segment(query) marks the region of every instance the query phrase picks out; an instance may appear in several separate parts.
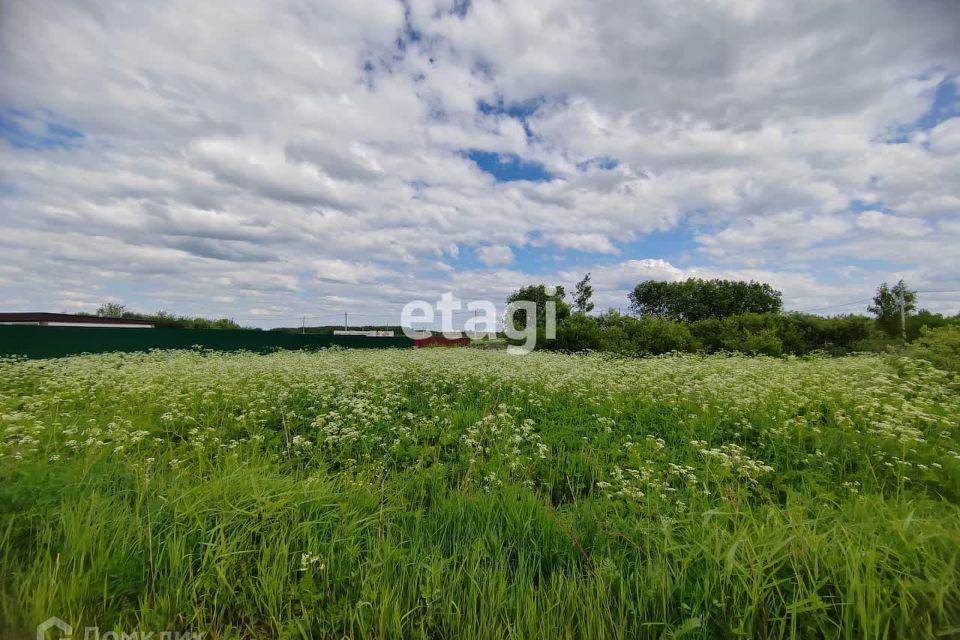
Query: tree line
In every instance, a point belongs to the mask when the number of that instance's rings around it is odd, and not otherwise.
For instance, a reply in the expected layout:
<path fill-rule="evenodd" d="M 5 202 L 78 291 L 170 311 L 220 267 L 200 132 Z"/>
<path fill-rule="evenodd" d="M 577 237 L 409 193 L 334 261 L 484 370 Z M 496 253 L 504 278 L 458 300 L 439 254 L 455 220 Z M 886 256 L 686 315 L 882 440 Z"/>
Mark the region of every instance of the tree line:
<path fill-rule="evenodd" d="M 528 299 L 537 303 L 538 348 L 566 351 L 600 351 L 634 355 L 660 354 L 674 351 L 697 352 L 735 351 L 765 355 L 805 354 L 817 351 L 840 354 L 858 351 L 876 351 L 914 341 L 930 329 L 951 326 L 960 332 L 960 315 L 952 317 L 917 309 L 917 294 L 902 281 L 891 287 L 886 282 L 879 286 L 869 310 L 873 317 L 856 314 L 826 317 L 805 313 L 783 311 L 782 293 L 767 283 L 695 278 L 674 282 L 649 280 L 638 283 L 628 294 L 631 315 L 612 310 L 596 315 L 589 315 L 594 308 L 591 278 L 589 272 L 573 289 L 572 304 L 567 302 L 563 286 L 549 288 L 542 284 L 523 287 L 508 296 L 507 303 Z M 555 303 L 557 327 L 555 340 L 545 340 L 545 310 L 548 299 Z M 517 314 L 514 325 L 523 330 L 530 320 Z"/>
<path fill-rule="evenodd" d="M 594 307 L 591 274 L 587 273 L 575 286 L 568 303 L 564 286 L 549 287 L 543 284 L 521 287 L 510 295 L 506 302 L 531 301 L 536 305 L 536 318 L 527 318 L 525 310 L 519 310 L 512 321 L 522 331 L 531 321 L 537 325 L 537 348 L 565 351 L 597 351 L 631 355 L 654 355 L 673 351 L 690 352 L 735 351 L 765 355 L 802 354 L 818 351 L 840 354 L 858 351 L 877 351 L 920 341 L 929 354 L 939 349 L 949 352 L 960 342 L 960 315 L 949 317 L 918 308 L 918 294 L 902 280 L 893 285 L 880 284 L 868 309 L 871 316 L 856 314 L 827 317 L 806 313 L 783 311 L 782 293 L 764 282 L 693 278 L 674 282 L 648 280 L 638 283 L 628 294 L 630 315 L 611 310 L 591 316 Z M 146 320 L 160 327 L 207 329 L 242 329 L 233 319 L 178 316 L 162 310 L 152 314 L 132 312 L 120 303 L 105 303 L 96 310 L 97 316 Z M 556 306 L 556 339 L 546 341 L 546 303 L 551 300 Z M 337 327 L 284 327 L 276 331 L 330 333 Z M 958 337 L 930 336 L 926 332 L 942 328 L 957 332 Z M 400 327 L 370 327 L 400 331 Z"/>
<path fill-rule="evenodd" d="M 245 328 L 230 319 L 226 318 L 212 319 L 200 317 L 179 316 L 162 310 L 152 314 L 134 312 L 129 310 L 125 305 L 117 303 L 106 303 L 100 305 L 96 310 L 95 315 L 102 317 L 143 320 L 153 322 L 157 327 L 170 328 L 211 329 L 225 329 L 232 330 Z"/>

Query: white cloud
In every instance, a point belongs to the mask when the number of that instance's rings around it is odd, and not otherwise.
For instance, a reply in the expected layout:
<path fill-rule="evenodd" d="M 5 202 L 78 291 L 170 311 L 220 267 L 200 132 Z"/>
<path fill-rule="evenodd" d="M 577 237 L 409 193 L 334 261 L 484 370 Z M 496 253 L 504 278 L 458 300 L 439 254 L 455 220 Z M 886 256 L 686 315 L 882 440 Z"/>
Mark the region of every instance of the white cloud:
<path fill-rule="evenodd" d="M 510 247 L 502 245 L 495 245 L 491 246 L 484 246 L 477 249 L 477 257 L 482 263 L 488 266 L 493 266 L 509 264 L 514 261 L 514 256 Z"/>
<path fill-rule="evenodd" d="M 864 211 L 857 216 L 857 226 L 862 229 L 874 231 L 884 234 L 911 238 L 924 236 L 931 232 L 931 228 L 925 220 L 891 215 L 878 211 Z"/>
<path fill-rule="evenodd" d="M 389 279 L 395 275 L 388 270 L 370 263 L 356 263 L 338 259 L 315 259 L 311 264 L 318 280 L 322 282 L 352 284 L 381 282 Z"/>
<path fill-rule="evenodd" d="M 595 233 L 558 232 L 560 233 L 546 233 L 545 237 L 548 242 L 560 248 L 599 253 L 618 253 L 617 249 L 606 234 Z"/>
<path fill-rule="evenodd" d="M 960 117 L 944 121 L 929 131 L 928 139 L 931 151 L 939 156 L 956 157 L 960 151 Z"/>
<path fill-rule="evenodd" d="M 945 119 L 923 132 L 911 129 L 929 111 L 957 113 L 935 103 L 938 85 L 960 78 L 960 5 L 936 0 L 920 0 L 906 12 L 897 0 L 880 0 L 867 11 L 851 3 L 817 0 L 788 8 L 776 2 L 698 2 L 681 6 L 667 0 L 474 0 L 464 13 L 450 0 L 234 4 L 176 2 L 119 9 L 111 2 L 54 1 L 5 4 L 0 22 L 0 250 L 0 297 L 18 308 L 77 308 L 113 297 L 148 311 L 167 304 L 182 312 L 293 317 L 355 305 L 381 310 L 421 291 L 457 287 L 463 297 L 498 294 L 540 277 L 560 277 L 581 260 L 612 302 L 641 277 L 750 273 L 778 282 L 797 305 L 829 304 L 898 270 L 941 288 L 960 288 L 954 221 L 960 212 L 960 118 Z M 465 155 L 474 148 L 539 163 L 556 178 L 548 182 L 497 182 Z M 690 246 L 662 251 L 643 242 L 656 232 L 684 235 Z M 477 256 L 490 272 L 457 269 L 460 253 Z M 554 255 L 547 265 L 527 263 L 520 246 Z M 854 213 L 854 200 L 876 210 Z"/>

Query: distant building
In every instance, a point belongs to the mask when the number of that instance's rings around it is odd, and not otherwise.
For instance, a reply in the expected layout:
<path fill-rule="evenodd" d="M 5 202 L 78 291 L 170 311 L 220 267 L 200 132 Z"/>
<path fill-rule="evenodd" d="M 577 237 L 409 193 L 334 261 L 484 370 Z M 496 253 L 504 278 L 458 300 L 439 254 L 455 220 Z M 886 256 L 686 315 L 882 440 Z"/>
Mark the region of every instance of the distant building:
<path fill-rule="evenodd" d="M 382 337 L 393 337 L 395 334 L 393 330 L 334 330 L 333 335 L 350 336 Z"/>
<path fill-rule="evenodd" d="M 59 313 L 31 312 L 23 313 L 0 313 L 0 325 L 58 326 L 74 327 L 111 328 L 129 328 L 150 329 L 155 328 L 154 323 L 142 320 Z"/>

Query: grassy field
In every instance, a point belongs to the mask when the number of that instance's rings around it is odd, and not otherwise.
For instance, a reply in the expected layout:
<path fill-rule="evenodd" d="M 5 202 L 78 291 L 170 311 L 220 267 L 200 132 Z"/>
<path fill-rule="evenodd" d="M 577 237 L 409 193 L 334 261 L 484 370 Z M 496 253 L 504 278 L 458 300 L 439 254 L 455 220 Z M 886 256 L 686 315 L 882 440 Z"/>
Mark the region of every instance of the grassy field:
<path fill-rule="evenodd" d="M 439 349 L 416 351 L 337 351 L 268 355 L 165 352 L 0 362 L 0 637 L 33 637 L 36 624 L 52 615 L 104 632 L 190 630 L 214 637 L 522 638 L 773 637 L 910 638 L 960 636 L 960 397 L 941 373 L 915 361 L 876 356 L 799 359 L 676 356 L 643 360 Z"/>

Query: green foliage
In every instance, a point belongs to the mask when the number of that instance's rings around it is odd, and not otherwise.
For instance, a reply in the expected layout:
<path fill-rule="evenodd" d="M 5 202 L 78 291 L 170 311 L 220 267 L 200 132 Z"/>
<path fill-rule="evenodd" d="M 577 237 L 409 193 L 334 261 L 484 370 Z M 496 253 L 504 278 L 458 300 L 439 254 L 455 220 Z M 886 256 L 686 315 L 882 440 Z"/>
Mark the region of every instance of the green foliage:
<path fill-rule="evenodd" d="M 552 341 L 546 341 L 541 347 L 547 349 L 565 351 L 597 351 L 603 349 L 603 335 L 596 319 L 582 314 L 578 313 L 572 315 L 564 322 L 558 325 L 556 339 Z"/>
<path fill-rule="evenodd" d="M 936 367 L 955 373 L 960 373 L 960 324 L 952 324 L 933 329 L 924 327 L 920 330 L 920 335 L 911 346 L 908 352 L 911 356 L 931 362 Z"/>
<path fill-rule="evenodd" d="M 123 632 L 196 631 L 208 638 L 693 638 L 948 638 L 960 627 L 960 475 L 959 406 L 945 374 L 920 361 L 881 356 L 787 359 L 683 355 L 640 359 L 534 353 L 525 357 L 462 348 L 457 350 L 242 354 L 177 351 L 86 356 L 43 361 L 0 361 L 0 638 L 32 638 L 37 623 L 54 614 L 72 624 L 78 639 L 88 625 L 119 638 Z M 626 332 L 638 330 L 633 320 L 609 316 L 606 322 Z M 765 348 L 764 324 L 749 324 L 758 348 Z"/>
<path fill-rule="evenodd" d="M 581 314 L 575 314 L 559 326 L 556 340 L 547 342 L 543 348 L 564 351 L 601 351 L 633 356 L 656 355 L 677 351 L 686 352 L 695 350 L 696 344 L 687 325 L 658 318 L 639 318 L 623 315 L 615 311 L 610 311 L 595 318 Z"/>
<path fill-rule="evenodd" d="M 694 346 L 693 338 L 687 325 L 655 317 L 636 318 L 611 311 L 598 318 L 598 324 L 601 330 L 601 350 L 632 355 L 655 355 L 678 351 L 692 351 Z"/>
<path fill-rule="evenodd" d="M 746 314 L 720 319 L 714 319 L 691 323 L 691 331 L 702 348 L 708 352 L 725 351 L 737 351 L 770 355 L 792 354 L 801 355 L 820 350 L 826 351 L 836 355 L 859 350 L 862 344 L 875 334 L 873 323 L 869 318 L 854 315 L 828 318 L 796 313 L 786 314 Z"/>
<path fill-rule="evenodd" d="M 721 280 L 689 279 L 681 282 L 671 282 L 650 280 L 639 283 L 629 295 L 632 309 L 639 315 L 666 318 L 674 320 L 695 321 L 712 318 L 719 318 L 748 313 L 778 313 L 782 307 L 781 293 L 765 283 Z"/>
<path fill-rule="evenodd" d="M 588 271 L 584 276 L 576 285 L 573 296 L 574 302 L 574 309 L 580 313 L 588 313 L 594 309 L 594 303 L 592 302 L 593 288 L 590 283 L 591 279 L 591 275 Z"/>
<path fill-rule="evenodd" d="M 228 318 L 211 319 L 200 317 L 178 316 L 161 310 L 154 314 L 142 314 L 128 313 L 125 317 L 152 321 L 159 327 L 197 329 L 228 329 L 233 330 L 242 329 L 241 325 Z"/>
<path fill-rule="evenodd" d="M 922 334 L 924 328 L 934 329 L 957 324 L 960 317 L 947 317 L 941 314 L 931 312 L 922 308 L 917 312 L 906 317 L 906 326 L 907 340 L 912 342 Z"/>
<path fill-rule="evenodd" d="M 506 303 L 533 302 L 536 306 L 537 347 L 546 348 L 546 314 L 548 301 L 553 303 L 555 311 L 554 317 L 558 331 L 561 323 L 565 321 L 571 314 L 571 306 L 564 300 L 565 294 L 564 286 L 551 287 L 541 284 L 522 287 L 514 292 L 507 298 Z M 513 314 L 513 325 L 519 331 L 524 331 L 529 325 L 530 320 L 525 309 L 517 309 Z M 523 340 L 508 340 L 517 344 Z M 505 318 L 505 323 L 510 321 L 510 318 Z"/>
<path fill-rule="evenodd" d="M 558 323 L 568 317 L 571 311 L 570 305 L 564 301 L 565 291 L 563 286 L 549 287 L 543 284 L 522 287 L 511 294 L 506 301 L 508 305 L 515 302 L 529 301 L 536 304 L 536 322 L 539 326 L 545 323 L 547 301 L 556 304 L 556 318 Z M 521 309 L 516 312 L 514 318 L 515 326 L 519 329 L 527 327 L 526 311 Z"/>
<path fill-rule="evenodd" d="M 243 329 L 240 325 L 229 318 L 212 319 L 198 317 L 180 316 L 161 310 L 153 314 L 146 314 L 129 311 L 125 305 L 114 303 L 106 303 L 99 306 L 95 315 L 104 317 L 143 320 L 153 322 L 157 327 L 172 328 L 207 329 Z"/>
<path fill-rule="evenodd" d="M 879 341 L 879 350 L 887 344 L 871 319 L 855 315 L 826 318 L 803 314 L 747 314 L 688 323 L 653 317 L 634 318 L 612 311 L 595 318 L 576 314 L 558 327 L 558 340 L 544 344 L 544 348 L 567 351 L 595 350 L 635 355 L 660 354 L 675 351 L 687 352 L 702 351 L 710 353 L 728 351 L 777 356 L 785 354 L 803 355 L 816 351 L 824 351 L 836 355 L 864 350 Z"/>
<path fill-rule="evenodd" d="M 866 343 L 878 336 L 875 324 L 868 318 L 855 314 L 827 317 L 798 313 L 792 313 L 785 316 L 785 321 L 794 327 L 794 334 L 799 336 L 800 342 L 785 340 L 789 352 L 800 354 L 821 350 L 837 355 L 864 350 Z"/>
<path fill-rule="evenodd" d="M 917 295 L 915 291 L 908 288 L 902 279 L 892 288 L 885 282 L 879 286 L 873 299 L 873 303 L 867 310 L 874 314 L 880 327 L 890 336 L 901 336 L 901 306 L 905 315 L 909 314 L 916 306 Z"/>
<path fill-rule="evenodd" d="M 120 318 L 129 317 L 128 314 L 131 313 L 127 310 L 126 306 L 118 303 L 104 303 L 99 306 L 94 314 L 101 317 Z"/>

